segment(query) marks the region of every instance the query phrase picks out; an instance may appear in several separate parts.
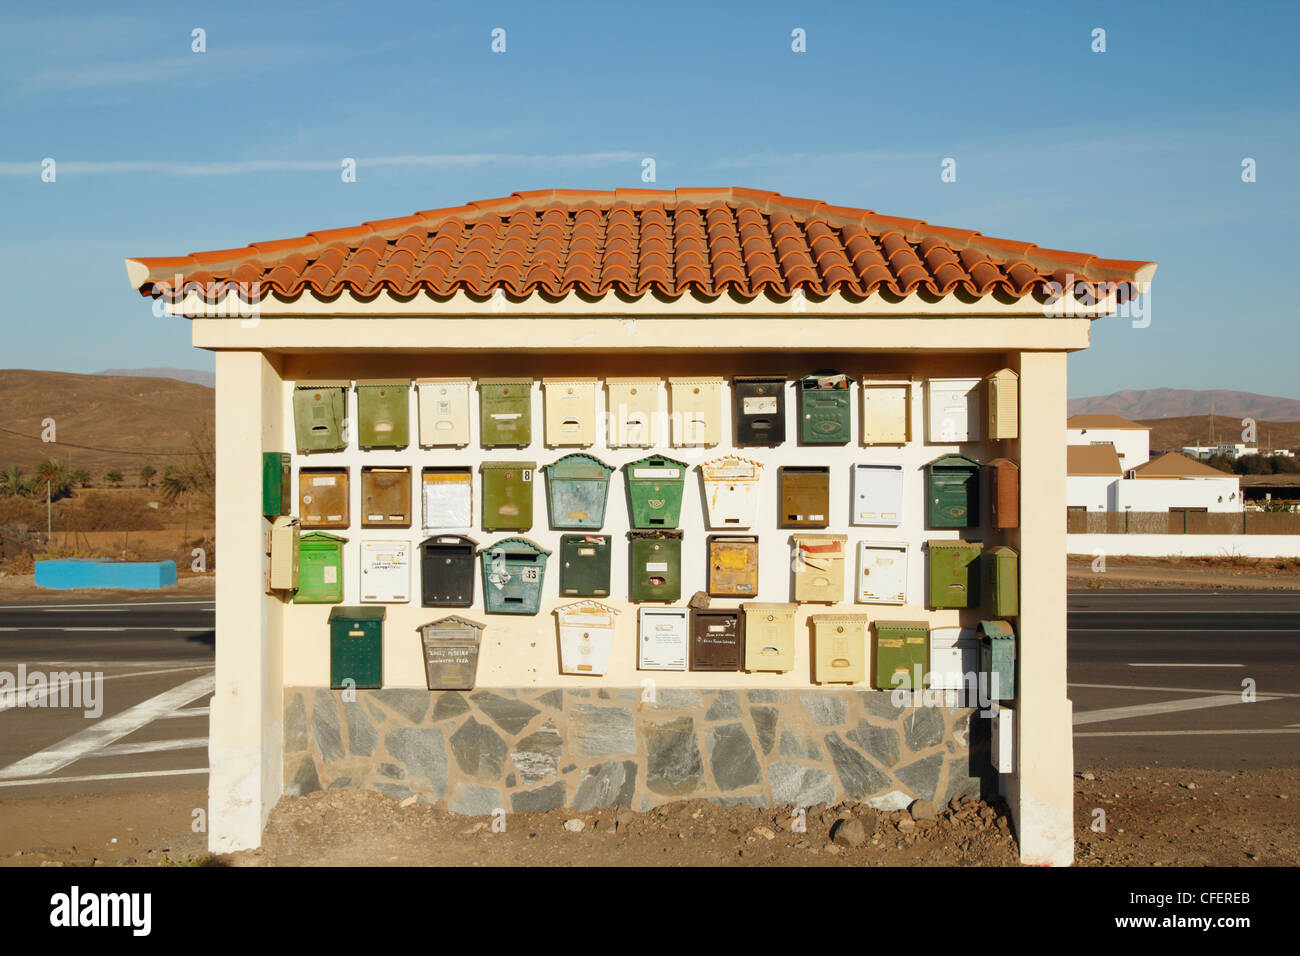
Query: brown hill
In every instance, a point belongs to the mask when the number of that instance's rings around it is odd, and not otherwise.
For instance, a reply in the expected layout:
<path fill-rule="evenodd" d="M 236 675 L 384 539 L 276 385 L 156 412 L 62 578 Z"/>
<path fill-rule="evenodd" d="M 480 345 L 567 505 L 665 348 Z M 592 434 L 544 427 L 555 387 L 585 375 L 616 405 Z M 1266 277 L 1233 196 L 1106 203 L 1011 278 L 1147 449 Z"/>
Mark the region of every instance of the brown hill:
<path fill-rule="evenodd" d="M 1233 443 L 1242 441 L 1242 416 L 1203 416 L 1138 419 L 1140 423 L 1151 427 L 1150 447 L 1153 453 L 1160 451 L 1178 451 L 1182 446 L 1215 443 Z M 1300 447 L 1300 421 L 1273 422 L 1257 419 L 1256 430 L 1259 447 L 1267 449 L 1295 449 Z"/>
<path fill-rule="evenodd" d="M 1290 398 L 1266 396 L 1246 392 L 1227 390 L 1197 390 L 1158 388 L 1141 390 L 1125 390 L 1108 395 L 1071 399 L 1068 404 L 1069 415 L 1110 413 L 1134 420 L 1215 415 L 1246 417 L 1286 422 L 1300 421 L 1300 401 Z"/>
<path fill-rule="evenodd" d="M 47 458 L 56 458 L 71 470 L 86 468 L 100 486 L 105 470 L 120 470 L 129 486 L 138 483 L 139 469 L 150 464 L 160 475 L 169 463 L 179 463 L 196 443 L 210 453 L 215 410 L 214 389 L 166 378 L 85 375 L 47 371 L 13 369 L 0 371 L 0 470 L 16 463 L 30 476 L 36 464 Z M 44 419 L 54 419 L 56 443 L 41 440 Z"/>

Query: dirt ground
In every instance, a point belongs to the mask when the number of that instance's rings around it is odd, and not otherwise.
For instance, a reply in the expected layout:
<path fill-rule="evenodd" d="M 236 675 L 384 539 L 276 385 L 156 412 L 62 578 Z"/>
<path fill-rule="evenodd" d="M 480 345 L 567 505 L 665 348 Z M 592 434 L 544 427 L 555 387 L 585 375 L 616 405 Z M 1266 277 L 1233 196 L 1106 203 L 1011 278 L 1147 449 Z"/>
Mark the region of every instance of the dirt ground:
<path fill-rule="evenodd" d="M 674 804 L 641 814 L 617 807 L 591 811 L 505 814 L 505 832 L 494 832 L 490 818 L 464 816 L 419 803 L 407 805 L 374 791 L 348 789 L 283 798 L 271 814 L 261 849 L 209 857 L 204 834 L 193 830 L 193 809 L 207 805 L 203 788 L 182 788 L 141 798 L 132 794 L 0 800 L 0 866 L 210 865 L 227 866 L 347 865 L 498 866 L 1017 866 L 1017 850 L 1003 806 L 973 802 L 939 809 L 935 820 L 914 819 L 905 811 L 881 812 L 855 804 L 807 809 L 804 832 L 796 832 L 791 808 L 720 807 L 703 801 Z M 1293 802 L 1300 799 L 1300 769 L 1227 772 L 1148 767 L 1079 772 L 1075 779 L 1076 866 L 1300 866 L 1300 826 Z M 1096 810 L 1105 810 L 1104 831 L 1092 829 L 1102 821 Z"/>
<path fill-rule="evenodd" d="M 1106 556 L 1104 572 L 1093 571 L 1094 556 L 1068 555 L 1067 586 L 1072 590 L 1160 588 L 1222 590 L 1300 590 L 1300 558 L 1263 559 L 1224 557 L 1171 558 L 1159 557 Z"/>
<path fill-rule="evenodd" d="M 186 597 L 207 597 L 215 594 L 215 572 L 199 574 L 184 570 L 178 571 L 178 581 L 177 586 L 151 590 L 101 589 L 56 590 L 36 586 L 34 575 L 17 575 L 0 573 L 0 602 L 26 602 L 75 603 L 81 601 L 98 601 Z"/>

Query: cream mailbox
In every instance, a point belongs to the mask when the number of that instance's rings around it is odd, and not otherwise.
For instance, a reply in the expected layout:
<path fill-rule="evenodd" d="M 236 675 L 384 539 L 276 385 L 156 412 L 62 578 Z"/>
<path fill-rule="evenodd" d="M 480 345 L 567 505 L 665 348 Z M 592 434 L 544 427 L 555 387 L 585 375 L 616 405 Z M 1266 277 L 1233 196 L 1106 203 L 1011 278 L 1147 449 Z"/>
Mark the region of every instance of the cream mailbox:
<path fill-rule="evenodd" d="M 639 614 L 638 668 L 642 670 L 671 670 L 684 671 L 687 666 L 690 608 L 641 608 Z"/>
<path fill-rule="evenodd" d="M 593 601 L 581 601 L 556 608 L 560 647 L 560 673 L 600 676 L 605 674 L 608 668 L 618 611 L 604 604 Z"/>
<path fill-rule="evenodd" d="M 858 543 L 858 574 L 857 599 L 859 603 L 900 605 L 907 603 L 908 563 L 908 544 L 904 542 L 863 541 Z"/>
<path fill-rule="evenodd" d="M 867 664 L 866 642 L 867 614 L 847 614 L 813 615 L 812 620 L 814 631 L 814 678 L 817 683 L 858 683 L 865 680 Z"/>
<path fill-rule="evenodd" d="M 422 469 L 423 528 L 427 531 L 435 531 L 445 529 L 469 529 L 473 522 L 472 499 L 473 477 L 471 467 L 431 467 Z"/>
<path fill-rule="evenodd" d="M 992 730 L 990 756 L 992 764 L 999 774 L 1015 773 L 1015 758 L 1016 741 L 1015 724 L 1015 710 L 1001 705 L 994 714 L 992 720 Z"/>
<path fill-rule="evenodd" d="M 710 528 L 749 528 L 754 523 L 757 509 L 760 475 L 764 466 L 759 462 L 738 456 L 730 455 L 701 463 L 698 467 L 704 484 L 708 520 Z"/>
<path fill-rule="evenodd" d="M 419 444 L 423 447 L 463 447 L 470 443 L 470 398 L 471 380 L 467 378 L 420 378 L 415 380 L 419 418 Z"/>
<path fill-rule="evenodd" d="M 267 553 L 270 557 L 268 573 L 268 591 L 292 591 L 298 589 L 299 579 L 299 546 L 300 530 L 299 519 L 288 515 L 275 518 L 268 534 Z"/>
<path fill-rule="evenodd" d="M 594 444 L 596 428 L 595 397 L 598 380 L 594 378 L 543 378 L 545 417 L 545 444 L 555 447 L 585 447 Z"/>
<path fill-rule="evenodd" d="M 608 433 L 607 442 L 610 447 L 649 447 L 657 444 L 659 411 L 659 379 L 644 377 L 614 377 L 605 379 L 608 392 Z"/>
<path fill-rule="evenodd" d="M 717 445 L 721 439 L 721 389 L 725 379 L 719 377 L 669 377 L 671 407 L 672 444 L 679 447 Z"/>
<path fill-rule="evenodd" d="M 905 445 L 911 441 L 911 383 L 909 379 L 884 376 L 863 376 L 861 384 L 861 440 L 864 445 L 888 444 Z"/>
<path fill-rule="evenodd" d="M 788 672 L 794 668 L 794 622 L 797 605 L 785 603 L 745 603 L 740 606 L 744 614 L 745 646 L 745 671 L 759 671 Z"/>
<path fill-rule="evenodd" d="M 980 647 L 978 635 L 974 629 L 953 626 L 934 628 L 930 630 L 930 687 L 935 690 L 960 691 L 966 688 L 978 692 L 978 686 L 971 687 L 965 675 L 978 675 L 980 667 L 979 657 Z"/>
<path fill-rule="evenodd" d="M 853 510 L 852 523 L 856 525 L 873 526 L 898 526 L 901 522 L 903 503 L 903 469 L 901 465 L 858 463 L 853 466 Z"/>
<path fill-rule="evenodd" d="M 420 626 L 418 630 L 421 636 L 428 690 L 472 690 L 475 686 L 477 665 L 481 646 L 481 634 L 486 625 L 456 616 L 449 616 Z"/>
<path fill-rule="evenodd" d="M 361 603 L 405 603 L 410 601 L 410 587 L 411 543 L 406 540 L 372 540 L 360 541 L 361 561 Z"/>
<path fill-rule="evenodd" d="M 795 551 L 794 570 L 794 601 L 802 602 L 840 603 L 844 596 L 844 563 L 846 535 L 832 534 L 797 534 L 792 536 Z"/>
<path fill-rule="evenodd" d="M 935 379 L 926 380 L 927 400 L 928 442 L 947 444 L 979 441 L 981 437 L 981 427 L 979 379 Z"/>
<path fill-rule="evenodd" d="M 986 378 L 987 394 L 987 410 L 988 437 L 992 439 L 1016 439 L 1018 435 L 1018 374 L 1012 369 L 1004 368 L 993 373 Z"/>

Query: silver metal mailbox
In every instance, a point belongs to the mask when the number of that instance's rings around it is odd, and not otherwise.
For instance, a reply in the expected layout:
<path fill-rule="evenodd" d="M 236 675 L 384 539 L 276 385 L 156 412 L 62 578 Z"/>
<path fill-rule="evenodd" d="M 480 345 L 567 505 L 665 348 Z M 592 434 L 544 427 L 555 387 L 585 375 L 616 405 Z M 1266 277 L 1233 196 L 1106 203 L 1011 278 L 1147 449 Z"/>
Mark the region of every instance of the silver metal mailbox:
<path fill-rule="evenodd" d="M 481 644 L 481 635 L 486 625 L 458 616 L 449 616 L 417 627 L 421 636 L 428 689 L 433 690 L 469 690 L 475 687 L 477 665 Z"/>

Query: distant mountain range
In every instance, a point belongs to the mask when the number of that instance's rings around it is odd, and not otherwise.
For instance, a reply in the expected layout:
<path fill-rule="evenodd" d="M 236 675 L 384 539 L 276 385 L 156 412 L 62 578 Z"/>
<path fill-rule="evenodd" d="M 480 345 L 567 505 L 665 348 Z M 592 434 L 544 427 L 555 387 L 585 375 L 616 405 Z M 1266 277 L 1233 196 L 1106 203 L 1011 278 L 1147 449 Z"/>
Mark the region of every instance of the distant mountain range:
<path fill-rule="evenodd" d="M 1250 417 L 1261 421 L 1290 422 L 1300 421 L 1300 401 L 1288 398 L 1264 396 L 1246 392 L 1226 390 L 1189 390 L 1166 388 L 1125 390 L 1110 395 L 1072 399 L 1068 403 L 1069 414 L 1115 414 L 1133 420 L 1143 420 L 1213 415 L 1240 418 Z"/>
<path fill-rule="evenodd" d="M 121 376 L 151 378 L 168 378 L 190 383 L 202 385 L 211 388 L 215 388 L 215 373 L 207 371 L 163 367 L 157 368 L 122 369 L 107 369 L 92 374 L 104 376 Z"/>

